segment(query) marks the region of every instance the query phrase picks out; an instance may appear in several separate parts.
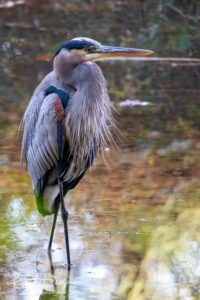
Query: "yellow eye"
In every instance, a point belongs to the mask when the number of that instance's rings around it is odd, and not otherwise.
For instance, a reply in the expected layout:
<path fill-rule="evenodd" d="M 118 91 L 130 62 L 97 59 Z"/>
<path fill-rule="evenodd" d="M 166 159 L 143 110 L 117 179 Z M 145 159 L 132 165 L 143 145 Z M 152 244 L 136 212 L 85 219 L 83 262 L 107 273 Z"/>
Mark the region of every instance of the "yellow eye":
<path fill-rule="evenodd" d="M 84 51 L 87 53 L 91 50 L 89 49 L 91 48 L 87 47 L 83 49 L 85 50 Z"/>
<path fill-rule="evenodd" d="M 93 46 L 88 46 L 90 47 L 85 47 L 84 50 L 86 53 L 91 52 L 95 52 L 96 48 Z"/>

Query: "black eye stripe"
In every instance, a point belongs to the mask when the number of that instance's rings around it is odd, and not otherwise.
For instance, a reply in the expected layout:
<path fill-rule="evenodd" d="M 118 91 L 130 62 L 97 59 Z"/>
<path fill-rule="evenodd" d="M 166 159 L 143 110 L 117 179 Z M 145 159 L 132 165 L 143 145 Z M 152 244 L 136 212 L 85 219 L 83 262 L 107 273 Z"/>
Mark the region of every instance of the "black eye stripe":
<path fill-rule="evenodd" d="M 91 42 L 79 40 L 73 40 L 69 41 L 61 46 L 61 48 L 56 52 L 55 57 L 62 49 L 66 49 L 70 51 L 74 49 L 80 50 L 83 49 L 88 49 L 89 52 L 90 49 L 94 50 L 95 48 L 93 44 Z"/>

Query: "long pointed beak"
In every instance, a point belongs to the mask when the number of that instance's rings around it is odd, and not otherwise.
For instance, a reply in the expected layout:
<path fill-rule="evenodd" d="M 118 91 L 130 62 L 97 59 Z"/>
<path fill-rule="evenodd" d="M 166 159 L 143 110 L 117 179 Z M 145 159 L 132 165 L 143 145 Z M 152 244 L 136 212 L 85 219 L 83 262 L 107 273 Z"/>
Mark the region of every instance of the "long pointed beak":
<path fill-rule="evenodd" d="M 132 57 L 151 54 L 154 52 L 150 50 L 139 49 L 131 48 L 118 47 L 108 46 L 101 46 L 100 48 L 91 53 L 87 55 L 92 59 L 88 59 L 91 60 L 95 61 L 100 60 L 105 60 L 118 59 L 122 58 L 122 57 L 126 59 L 126 57 Z"/>

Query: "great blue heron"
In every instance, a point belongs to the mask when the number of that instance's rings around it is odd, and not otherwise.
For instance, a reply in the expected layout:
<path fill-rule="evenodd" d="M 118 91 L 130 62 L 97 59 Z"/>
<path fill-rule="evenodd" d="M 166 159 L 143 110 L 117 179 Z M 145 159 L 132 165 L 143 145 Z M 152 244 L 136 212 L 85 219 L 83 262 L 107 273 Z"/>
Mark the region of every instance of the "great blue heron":
<path fill-rule="evenodd" d="M 24 132 L 22 146 L 22 153 L 25 159 L 32 182 L 38 209 L 43 216 L 54 214 L 53 224 L 52 226 L 48 249 L 50 253 L 59 206 L 61 205 L 61 211 L 64 227 L 67 256 L 68 270 L 71 264 L 70 259 L 67 222 L 68 216 L 64 203 L 64 197 L 68 191 L 76 186 L 86 171 L 91 165 L 100 148 L 105 147 L 107 139 L 111 138 L 110 125 L 113 125 L 112 106 L 108 94 L 105 80 L 101 70 L 94 61 L 120 58 L 151 54 L 152 51 L 139 49 L 104 46 L 92 39 L 80 37 L 71 40 L 64 43 L 54 56 L 53 71 L 47 75 L 35 90 L 26 111 L 23 119 L 24 125 Z"/>

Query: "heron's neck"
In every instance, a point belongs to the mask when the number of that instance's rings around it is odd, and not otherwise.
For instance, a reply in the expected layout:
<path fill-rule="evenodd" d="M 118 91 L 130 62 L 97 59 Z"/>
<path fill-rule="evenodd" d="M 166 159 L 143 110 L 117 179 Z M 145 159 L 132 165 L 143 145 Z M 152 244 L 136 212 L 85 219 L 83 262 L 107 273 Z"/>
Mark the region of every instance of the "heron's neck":
<path fill-rule="evenodd" d="M 53 69 L 56 75 L 56 77 L 60 79 L 65 82 L 68 82 L 71 76 L 74 69 L 79 62 L 78 57 L 69 51 L 60 51 L 59 53 L 54 59 L 53 65 Z"/>

